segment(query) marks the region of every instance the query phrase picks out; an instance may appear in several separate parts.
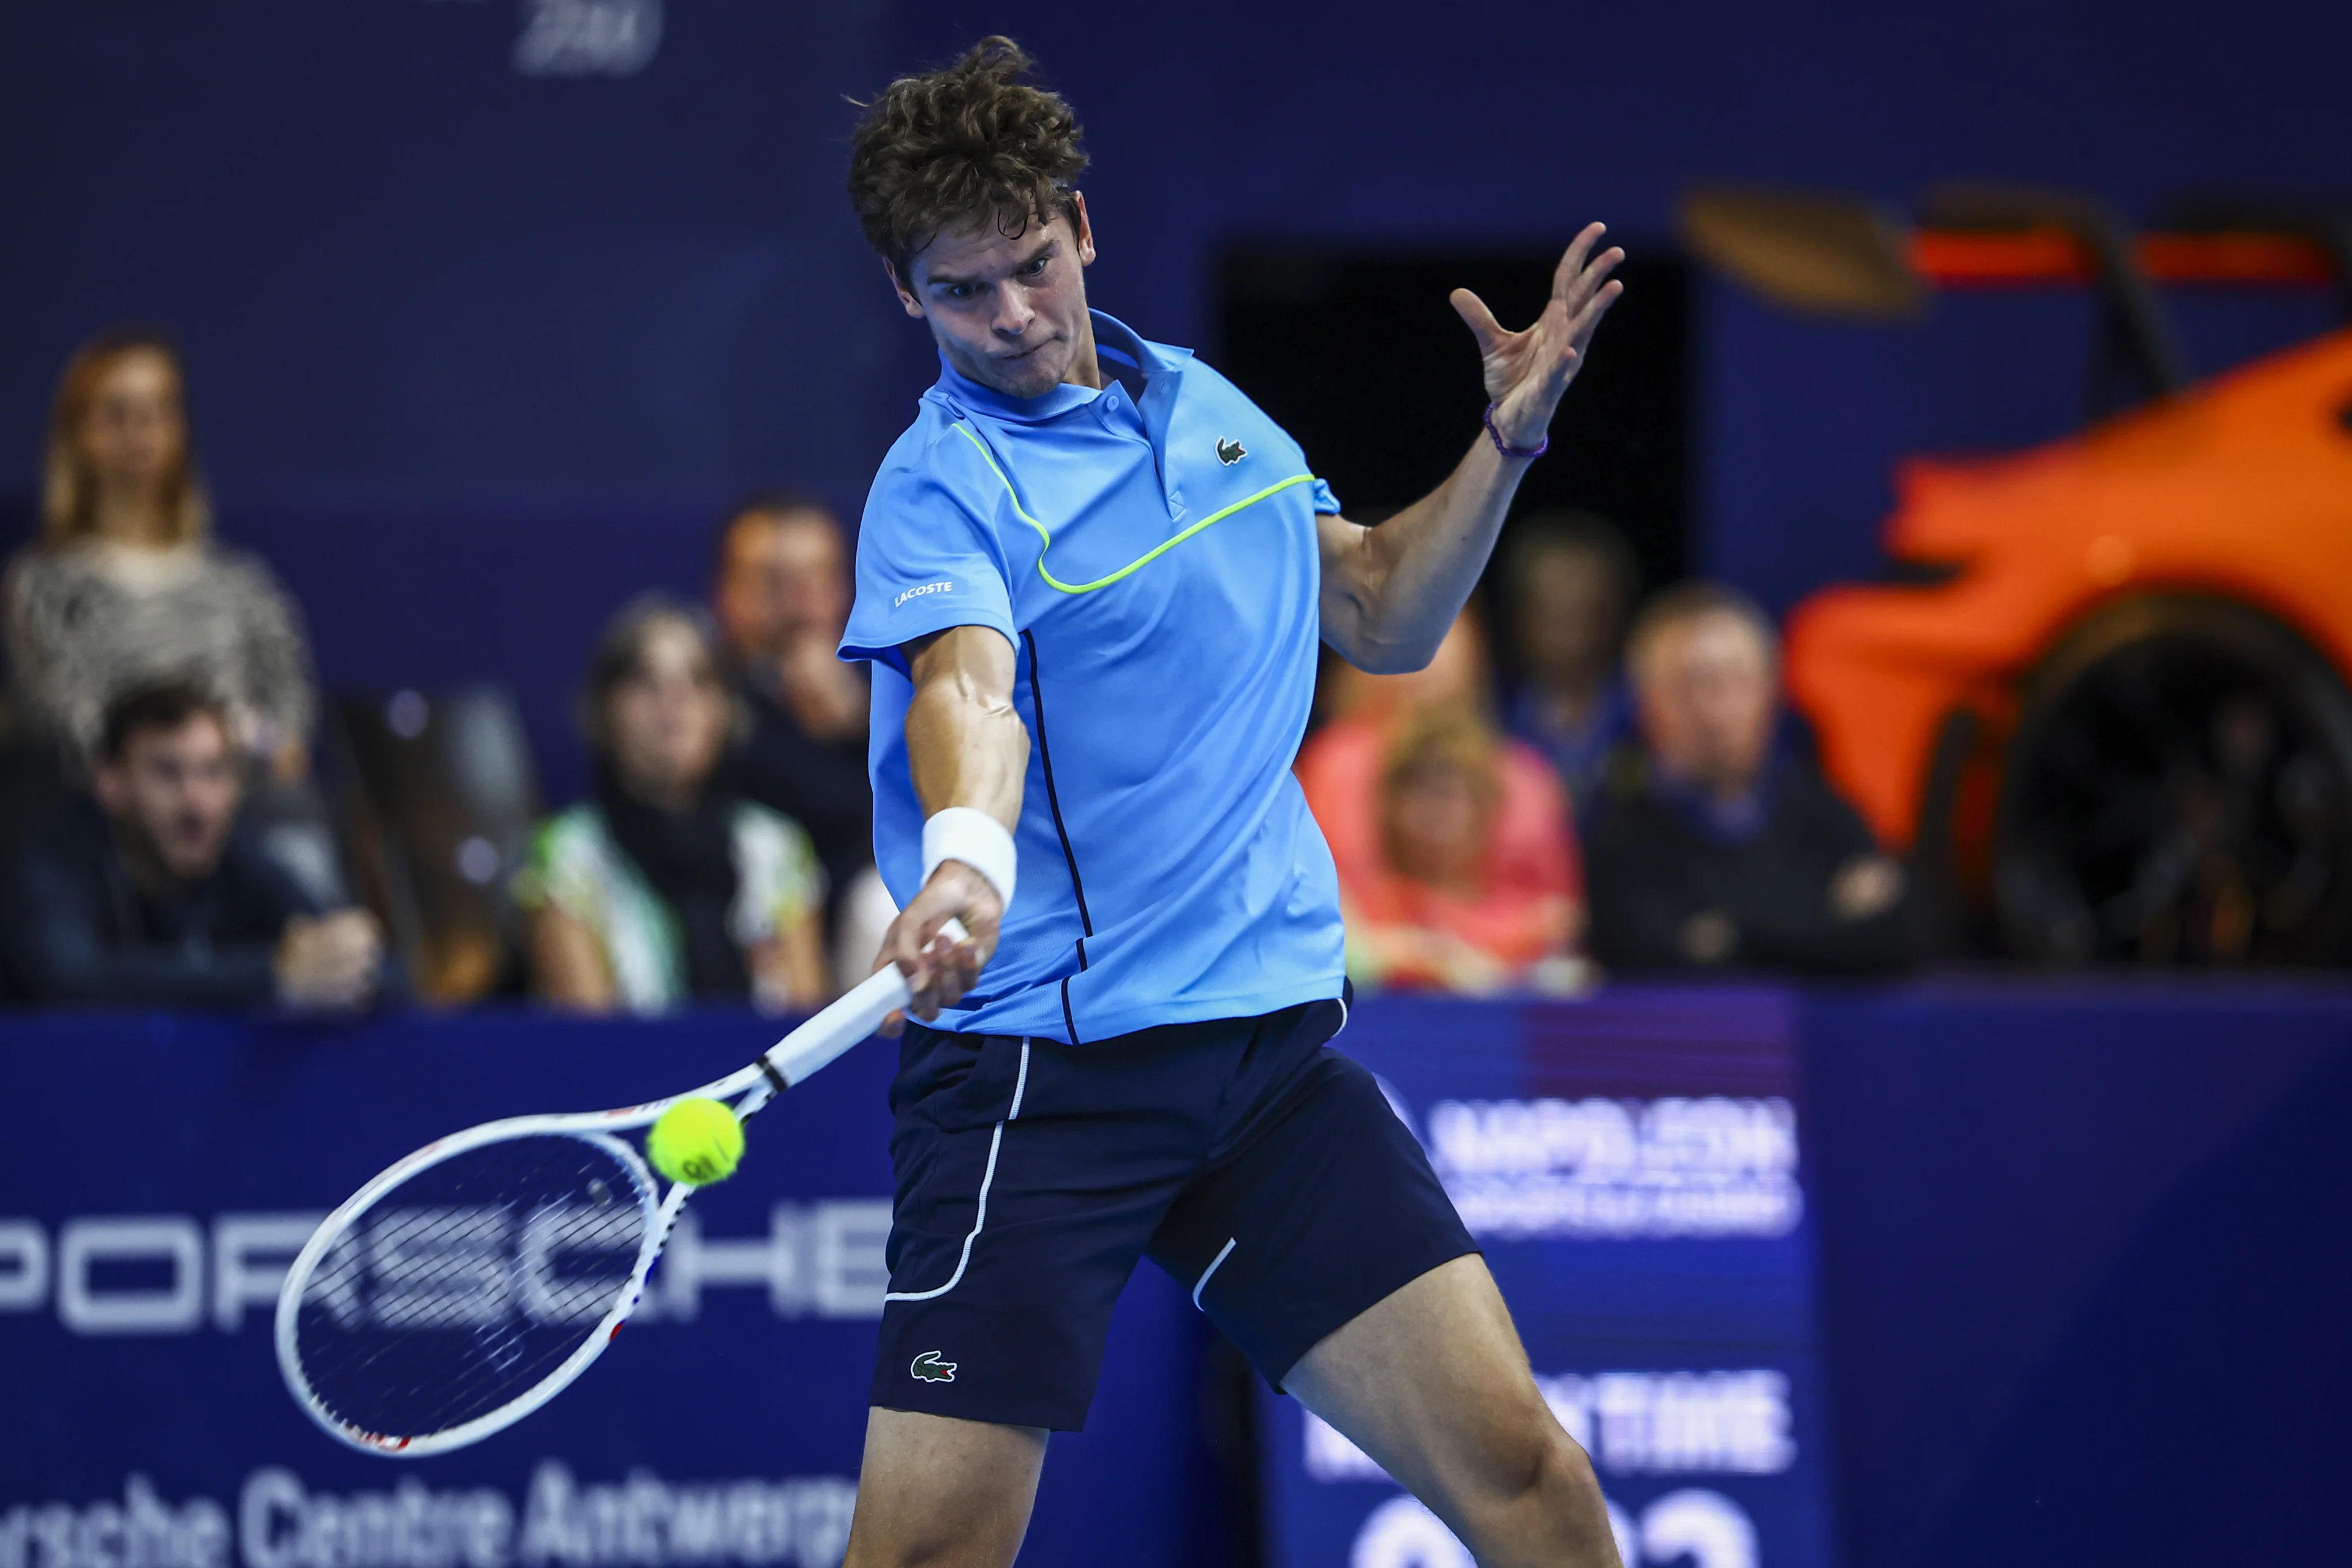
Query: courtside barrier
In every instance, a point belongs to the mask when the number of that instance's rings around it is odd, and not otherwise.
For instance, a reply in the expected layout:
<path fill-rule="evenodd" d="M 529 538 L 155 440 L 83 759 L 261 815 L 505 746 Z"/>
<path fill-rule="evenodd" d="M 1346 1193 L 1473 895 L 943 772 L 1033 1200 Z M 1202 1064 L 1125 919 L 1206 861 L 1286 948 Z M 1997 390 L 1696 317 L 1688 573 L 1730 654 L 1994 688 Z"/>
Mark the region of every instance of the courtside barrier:
<path fill-rule="evenodd" d="M 1935 984 L 1851 991 L 1614 988 L 1581 1004 L 1364 1000 L 1339 1043 L 1376 1070 L 1486 1249 L 1552 1407 L 1592 1453 L 1629 1568 L 1819 1568 L 2327 1561 L 2340 1545 L 2351 1383 L 2352 984 L 2315 981 Z M 887 1226 L 887 1046 L 865 1046 L 756 1121 L 742 1173 L 698 1196 L 621 1343 L 557 1403 L 472 1451 L 408 1463 L 350 1453 L 310 1426 L 278 1384 L 268 1336 L 278 1275 L 318 1216 L 398 1152 L 499 1113 L 625 1103 L 733 1068 L 778 1032 L 748 1014 L 602 1025 L 492 1009 L 338 1026 L 101 1016 L 0 1019 L 0 1092 L 16 1113 L 0 1145 L 0 1568 L 773 1568 L 836 1563 L 850 1513 Z M 1122 1304 L 1088 1431 L 1055 1438 L 1024 1564 L 1198 1567 L 1258 1559 L 1267 1568 L 1460 1568 L 1462 1549 L 1361 1452 L 1260 1387 L 1253 1433 L 1221 1418 L 1212 1340 L 1181 1286 L 1144 1266 Z"/>

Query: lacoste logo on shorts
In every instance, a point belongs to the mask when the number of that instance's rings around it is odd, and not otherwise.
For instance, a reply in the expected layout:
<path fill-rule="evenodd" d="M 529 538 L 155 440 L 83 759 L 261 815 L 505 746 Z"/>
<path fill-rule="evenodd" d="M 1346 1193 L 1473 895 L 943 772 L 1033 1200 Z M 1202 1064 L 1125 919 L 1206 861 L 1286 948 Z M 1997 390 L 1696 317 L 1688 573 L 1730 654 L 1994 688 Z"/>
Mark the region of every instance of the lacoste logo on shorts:
<path fill-rule="evenodd" d="M 1238 441 L 1228 438 L 1219 438 L 1216 443 L 1216 451 L 1222 465 L 1231 467 L 1247 455 L 1246 448 Z"/>
<path fill-rule="evenodd" d="M 952 591 L 953 584 L 951 580 L 940 580 L 916 585 L 906 590 L 897 596 L 893 604 L 894 608 L 901 606 L 913 598 Z"/>
<path fill-rule="evenodd" d="M 939 1351 L 925 1352 L 914 1359 L 909 1369 L 911 1375 L 919 1380 L 936 1383 L 954 1382 L 957 1363 L 942 1360 Z"/>

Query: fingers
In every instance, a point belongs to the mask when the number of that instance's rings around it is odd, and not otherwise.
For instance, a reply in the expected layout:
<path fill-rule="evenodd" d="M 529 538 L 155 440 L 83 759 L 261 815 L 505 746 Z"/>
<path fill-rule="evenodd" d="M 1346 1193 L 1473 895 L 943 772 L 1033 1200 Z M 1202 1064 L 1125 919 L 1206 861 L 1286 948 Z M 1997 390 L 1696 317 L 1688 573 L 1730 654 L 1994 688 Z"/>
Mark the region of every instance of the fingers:
<path fill-rule="evenodd" d="M 1449 297 L 1454 307 L 1476 337 L 1482 355 L 1488 363 L 1490 392 L 1500 397 L 1495 380 L 1498 373 L 1507 384 L 1531 375 L 1555 392 L 1564 387 L 1601 314 L 1622 294 L 1623 285 L 1608 275 L 1625 258 L 1622 249 L 1614 246 L 1594 254 L 1607 228 L 1594 222 L 1580 231 L 1564 253 L 1555 271 L 1551 301 L 1528 332 L 1515 333 L 1504 328 L 1478 295 L 1459 288 Z M 1516 370 L 1496 356 L 1530 345 L 1535 349 Z M 1545 352 L 1556 344 L 1557 353 Z"/>
<path fill-rule="evenodd" d="M 909 999 L 907 1013 L 926 1023 L 933 1021 L 943 1008 L 953 1005 L 974 985 L 982 963 L 978 943 L 969 940 L 959 942 L 939 935 L 921 948 L 921 974 L 909 973 Z"/>
<path fill-rule="evenodd" d="M 1570 285 L 1584 271 L 1587 258 L 1606 231 L 1605 224 L 1594 222 L 1587 225 L 1573 239 L 1556 268 L 1552 291 L 1555 297 L 1565 298 Z"/>
<path fill-rule="evenodd" d="M 382 953 L 382 933 L 373 916 L 362 910 L 342 910 L 321 918 L 316 934 L 340 959 L 372 969 Z"/>
<path fill-rule="evenodd" d="M 952 1006 L 972 987 L 992 948 L 1003 910 L 992 886 L 961 862 L 946 861 L 936 869 L 932 878 L 887 931 L 876 968 L 894 963 L 906 978 L 909 995 L 905 1016 L 929 1024 L 946 1007 Z M 961 919 L 969 933 L 960 940 L 943 933 L 950 919 Z"/>
<path fill-rule="evenodd" d="M 1449 297 L 1450 303 L 1476 337 L 1482 355 L 1491 354 L 1510 334 L 1502 328 L 1486 305 L 1476 294 L 1466 289 L 1455 289 Z"/>
<path fill-rule="evenodd" d="M 1624 290 L 1622 281 L 1612 279 L 1600 289 L 1570 317 L 1566 331 L 1570 353 L 1578 353 L 1588 344 L 1601 319 Z"/>
<path fill-rule="evenodd" d="M 1595 257 L 1593 249 L 1606 231 L 1605 226 L 1597 222 L 1587 226 L 1569 246 L 1554 273 L 1552 297 L 1569 303 L 1572 309 L 1596 290 L 1612 269 L 1625 259 L 1622 247 L 1612 247 Z"/>

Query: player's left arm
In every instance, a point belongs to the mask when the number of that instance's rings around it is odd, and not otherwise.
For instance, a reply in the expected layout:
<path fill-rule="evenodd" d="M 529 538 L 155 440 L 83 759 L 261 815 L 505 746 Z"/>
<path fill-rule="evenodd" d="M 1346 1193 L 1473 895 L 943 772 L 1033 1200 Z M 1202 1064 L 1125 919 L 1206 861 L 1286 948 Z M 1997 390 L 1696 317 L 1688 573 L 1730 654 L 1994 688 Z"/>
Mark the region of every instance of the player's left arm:
<path fill-rule="evenodd" d="M 1416 669 L 1426 665 L 1482 573 L 1529 458 L 1506 456 L 1482 429 L 1454 472 L 1434 491 L 1376 527 L 1359 526 L 1331 514 L 1318 518 L 1322 574 L 1320 616 L 1322 638 L 1351 663 L 1374 674 Z M 1541 444 L 1563 393 L 1580 367 L 1595 327 L 1623 288 L 1608 275 L 1624 257 L 1616 247 L 1594 254 L 1605 229 L 1595 222 L 1575 237 L 1556 270 L 1551 298 L 1533 325 L 1517 333 L 1504 330 L 1483 301 L 1468 289 L 1456 289 L 1450 300 L 1478 340 L 1496 430 L 1506 446 L 1528 450 Z"/>

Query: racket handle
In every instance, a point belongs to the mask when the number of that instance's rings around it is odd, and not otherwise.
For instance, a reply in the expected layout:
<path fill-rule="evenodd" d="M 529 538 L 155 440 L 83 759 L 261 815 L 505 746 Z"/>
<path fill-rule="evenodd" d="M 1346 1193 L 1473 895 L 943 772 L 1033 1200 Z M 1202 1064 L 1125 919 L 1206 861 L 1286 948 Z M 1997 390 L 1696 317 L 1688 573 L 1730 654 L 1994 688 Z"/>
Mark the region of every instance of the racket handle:
<path fill-rule="evenodd" d="M 889 1014 L 905 1008 L 910 994 L 905 975 L 893 963 L 879 970 L 788 1034 L 763 1058 L 791 1085 L 796 1085 L 871 1036 Z M 968 933 L 960 921 L 950 919 L 940 932 L 956 942 L 968 941 Z"/>

